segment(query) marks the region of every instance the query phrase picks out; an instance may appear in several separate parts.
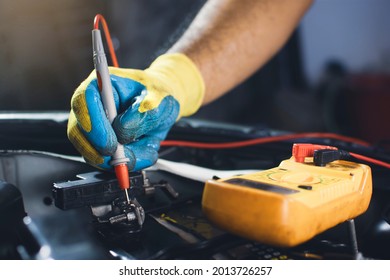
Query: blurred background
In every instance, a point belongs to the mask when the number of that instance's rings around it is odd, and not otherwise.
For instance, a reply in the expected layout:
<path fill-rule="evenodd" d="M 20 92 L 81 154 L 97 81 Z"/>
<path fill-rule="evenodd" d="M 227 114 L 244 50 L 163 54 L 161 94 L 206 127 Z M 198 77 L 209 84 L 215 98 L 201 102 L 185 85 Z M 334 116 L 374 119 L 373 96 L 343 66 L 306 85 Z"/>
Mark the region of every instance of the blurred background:
<path fill-rule="evenodd" d="M 385 143 L 390 137 L 387 121 L 390 117 L 390 35 L 388 27 L 390 23 L 390 0 L 316 0 L 284 48 L 264 67 L 242 84 L 217 101 L 200 109 L 195 118 L 297 132 L 308 131 L 319 131 L 340 133 L 377 143 Z M 184 0 L 56 0 L 0 0 L 0 111 L 69 111 L 70 100 L 74 90 L 93 68 L 91 45 L 91 33 L 94 15 L 101 12 L 107 20 L 114 42 L 120 66 L 131 68 L 145 68 L 157 56 L 165 51 L 180 35 L 206 0 Z"/>

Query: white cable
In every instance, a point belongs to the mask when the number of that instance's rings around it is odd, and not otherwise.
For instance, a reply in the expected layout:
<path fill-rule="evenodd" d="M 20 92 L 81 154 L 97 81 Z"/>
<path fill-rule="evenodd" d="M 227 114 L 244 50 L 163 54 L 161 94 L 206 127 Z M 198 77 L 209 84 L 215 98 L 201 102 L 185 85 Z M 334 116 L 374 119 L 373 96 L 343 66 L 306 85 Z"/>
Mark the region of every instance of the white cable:
<path fill-rule="evenodd" d="M 260 170 L 217 170 L 206 168 L 185 163 L 176 162 L 170 161 L 163 159 L 158 159 L 155 165 L 154 165 L 149 169 L 155 170 L 159 170 L 164 171 L 183 177 L 197 181 L 201 182 L 205 182 L 210 179 L 216 176 L 220 178 L 225 178 L 237 175 L 252 173 L 262 171 Z"/>

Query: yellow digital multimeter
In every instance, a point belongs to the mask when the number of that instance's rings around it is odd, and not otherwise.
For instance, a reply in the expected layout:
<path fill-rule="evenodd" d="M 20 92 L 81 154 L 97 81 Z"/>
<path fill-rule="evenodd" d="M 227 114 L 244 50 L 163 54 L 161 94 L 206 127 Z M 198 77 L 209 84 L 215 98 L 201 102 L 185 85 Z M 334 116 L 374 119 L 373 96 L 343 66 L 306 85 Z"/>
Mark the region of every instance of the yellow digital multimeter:
<path fill-rule="evenodd" d="M 371 169 L 366 165 L 340 160 L 329 163 L 325 166 L 314 166 L 312 158 L 308 158 L 303 162 L 296 162 L 293 157 L 287 160 L 282 161 L 278 167 L 256 173 L 215 180 L 206 181 L 202 201 L 202 208 L 207 218 L 222 229 L 246 238 L 267 244 L 283 247 L 292 247 L 308 240 L 320 233 L 338 224 L 353 218 L 365 212 L 369 205 L 372 193 L 372 186 Z"/>

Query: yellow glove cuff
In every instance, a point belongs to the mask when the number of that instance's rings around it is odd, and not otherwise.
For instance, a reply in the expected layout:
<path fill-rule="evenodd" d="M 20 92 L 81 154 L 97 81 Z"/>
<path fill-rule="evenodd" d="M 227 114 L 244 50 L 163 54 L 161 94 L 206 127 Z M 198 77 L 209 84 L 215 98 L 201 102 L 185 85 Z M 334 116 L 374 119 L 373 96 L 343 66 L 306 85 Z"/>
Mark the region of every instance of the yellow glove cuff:
<path fill-rule="evenodd" d="M 192 60 L 185 55 L 180 53 L 174 53 L 172 54 L 165 54 L 158 57 L 145 72 L 157 77 L 172 89 L 172 96 L 180 103 L 180 110 L 179 117 L 192 115 L 199 109 L 202 104 L 205 92 L 205 85 L 200 72 Z"/>

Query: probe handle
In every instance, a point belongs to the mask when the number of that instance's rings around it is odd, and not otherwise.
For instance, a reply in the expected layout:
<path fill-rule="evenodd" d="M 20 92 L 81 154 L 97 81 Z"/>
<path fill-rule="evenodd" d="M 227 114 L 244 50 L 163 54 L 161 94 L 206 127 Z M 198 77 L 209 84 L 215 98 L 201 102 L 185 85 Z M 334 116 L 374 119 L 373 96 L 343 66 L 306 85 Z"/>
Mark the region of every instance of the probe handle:
<path fill-rule="evenodd" d="M 93 29 L 92 32 L 93 59 L 95 68 L 102 101 L 105 112 L 108 119 L 111 125 L 117 115 L 117 114 L 110 77 L 108 69 L 108 65 L 102 42 L 101 33 L 99 29 Z M 122 189 L 128 189 L 129 187 L 128 173 L 127 166 L 128 158 L 126 158 L 123 145 L 119 142 L 110 164 L 113 165 Z"/>

